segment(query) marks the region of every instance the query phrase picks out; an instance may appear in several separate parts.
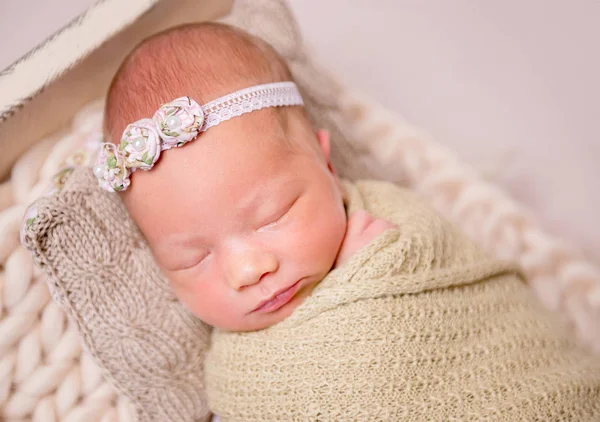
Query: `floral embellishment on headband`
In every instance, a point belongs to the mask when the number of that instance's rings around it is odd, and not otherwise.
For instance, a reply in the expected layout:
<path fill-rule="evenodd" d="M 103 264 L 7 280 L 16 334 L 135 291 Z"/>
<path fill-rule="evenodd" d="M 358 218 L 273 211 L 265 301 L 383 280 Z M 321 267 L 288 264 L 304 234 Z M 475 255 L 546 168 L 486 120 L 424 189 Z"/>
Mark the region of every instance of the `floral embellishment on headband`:
<path fill-rule="evenodd" d="M 189 97 L 185 96 L 176 99 L 168 103 L 162 105 L 156 112 L 153 117 L 153 121 L 160 132 L 164 145 L 163 149 L 167 149 L 171 147 L 179 147 L 190 141 L 196 137 L 204 121 L 204 114 L 200 105 L 195 101 Z"/>
<path fill-rule="evenodd" d="M 111 143 L 103 143 L 92 171 L 101 187 L 109 192 L 122 191 L 129 187 L 131 174 L 137 170 L 150 170 L 161 155 L 161 151 L 181 146 L 194 139 L 202 132 L 234 117 L 267 107 L 304 105 L 296 83 L 289 81 L 264 84 L 243 89 L 219 98 L 201 106 L 188 96 L 181 97 L 160 106 L 152 118 L 144 118 L 130 124 L 125 128 L 118 146 Z"/>
<path fill-rule="evenodd" d="M 141 119 L 134 123 L 128 125 L 123 133 L 119 147 L 125 159 L 127 168 L 149 170 L 159 158 L 161 150 L 161 137 L 156 127 L 151 119 Z"/>
<path fill-rule="evenodd" d="M 116 145 L 105 143 L 101 148 L 96 163 L 93 168 L 93 173 L 97 178 L 102 188 L 111 192 L 124 190 L 130 185 L 130 171 L 125 165 L 124 159 L 117 151 Z"/>

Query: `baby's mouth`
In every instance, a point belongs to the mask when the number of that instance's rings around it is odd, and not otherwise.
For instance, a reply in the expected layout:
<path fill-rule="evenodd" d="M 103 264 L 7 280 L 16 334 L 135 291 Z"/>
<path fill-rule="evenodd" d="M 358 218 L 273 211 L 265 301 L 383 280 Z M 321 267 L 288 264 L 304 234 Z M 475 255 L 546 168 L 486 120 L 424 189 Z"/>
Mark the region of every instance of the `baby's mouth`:
<path fill-rule="evenodd" d="M 279 309 L 291 301 L 296 293 L 299 287 L 301 279 L 289 287 L 284 290 L 277 293 L 270 298 L 263 302 L 255 309 L 250 313 L 270 313 L 275 311 Z"/>

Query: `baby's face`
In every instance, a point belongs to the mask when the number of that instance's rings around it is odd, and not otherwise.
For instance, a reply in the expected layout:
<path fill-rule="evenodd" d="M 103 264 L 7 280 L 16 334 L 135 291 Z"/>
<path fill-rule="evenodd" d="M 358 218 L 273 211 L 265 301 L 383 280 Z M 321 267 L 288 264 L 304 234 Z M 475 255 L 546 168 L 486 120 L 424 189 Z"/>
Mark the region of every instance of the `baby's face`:
<path fill-rule="evenodd" d="M 332 267 L 345 234 L 346 217 L 338 182 L 330 167 L 328 138 L 317 137 L 302 124 L 292 121 L 286 131 L 282 130 L 272 112 L 260 111 L 236 118 L 211 129 L 184 147 L 165 152 L 151 172 L 134 174 L 131 190 L 126 193 L 125 202 L 132 216 L 144 234 L 162 271 L 169 280 L 178 298 L 197 316 L 212 326 L 235 331 L 258 330 L 280 322 L 293 311 Z M 287 145 L 285 137 L 301 144 L 293 150 Z"/>

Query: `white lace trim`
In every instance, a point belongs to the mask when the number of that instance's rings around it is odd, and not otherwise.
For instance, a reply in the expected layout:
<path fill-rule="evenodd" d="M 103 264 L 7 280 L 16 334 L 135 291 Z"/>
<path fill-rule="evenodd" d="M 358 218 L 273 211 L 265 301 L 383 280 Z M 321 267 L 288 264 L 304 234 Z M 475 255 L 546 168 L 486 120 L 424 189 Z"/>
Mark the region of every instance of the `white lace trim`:
<path fill-rule="evenodd" d="M 269 107 L 303 105 L 303 101 L 295 83 L 291 82 L 279 82 L 260 85 L 240 90 L 212 101 L 202 106 L 204 117 L 204 123 L 199 131 L 203 132 L 210 128 L 230 119 L 237 116 L 264 108 Z"/>
<path fill-rule="evenodd" d="M 201 106 L 190 97 L 185 96 L 161 105 L 152 118 L 143 118 L 127 126 L 118 145 L 104 143 L 97 158 L 93 170 L 102 188 L 110 192 L 126 190 L 129 185 L 131 174 L 139 169 L 150 170 L 159 158 L 162 151 L 181 146 L 195 139 L 198 134 L 231 118 L 268 107 L 303 105 L 303 101 L 295 82 L 278 82 L 254 86 L 226 95 Z"/>

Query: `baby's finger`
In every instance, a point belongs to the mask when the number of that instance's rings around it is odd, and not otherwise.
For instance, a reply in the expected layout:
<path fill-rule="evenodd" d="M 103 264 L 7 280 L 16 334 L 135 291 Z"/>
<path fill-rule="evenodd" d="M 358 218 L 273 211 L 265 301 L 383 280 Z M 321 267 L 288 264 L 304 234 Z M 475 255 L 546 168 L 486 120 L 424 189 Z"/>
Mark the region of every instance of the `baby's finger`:
<path fill-rule="evenodd" d="M 365 210 L 358 210 L 349 216 L 347 225 L 346 236 L 350 236 L 362 234 L 368 228 L 370 224 L 374 222 L 374 217 L 370 213 Z"/>
<path fill-rule="evenodd" d="M 375 237 L 390 229 L 398 229 L 397 225 L 387 220 L 377 219 L 369 225 L 369 226 L 364 233 Z"/>

